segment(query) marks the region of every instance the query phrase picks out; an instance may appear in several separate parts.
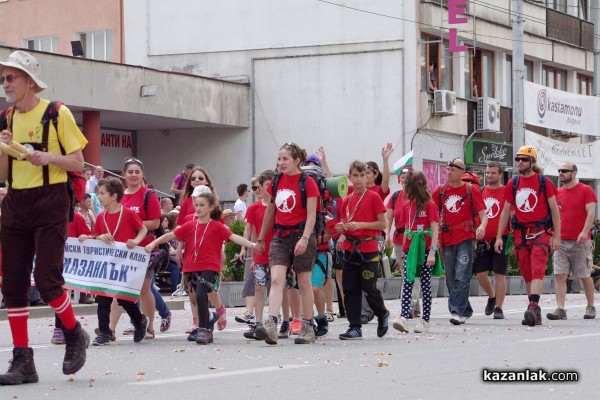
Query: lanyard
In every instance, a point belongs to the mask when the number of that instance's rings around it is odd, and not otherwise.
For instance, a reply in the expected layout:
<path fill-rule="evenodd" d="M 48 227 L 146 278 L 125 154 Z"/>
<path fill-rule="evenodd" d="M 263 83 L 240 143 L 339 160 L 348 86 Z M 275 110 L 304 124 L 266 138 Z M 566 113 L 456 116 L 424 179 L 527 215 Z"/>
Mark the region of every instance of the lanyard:
<path fill-rule="evenodd" d="M 213 219 L 209 219 L 208 223 L 206 225 L 202 236 L 199 245 L 197 245 L 197 232 L 200 221 L 200 219 L 198 219 L 195 227 L 194 238 L 194 261 L 196 261 L 199 251 L 200 246 L 201 248 L 206 233 L 209 226 Z"/>
<path fill-rule="evenodd" d="M 121 205 L 118 219 L 114 232 L 111 232 L 106 221 L 106 217 L 108 214 L 108 209 L 104 217 L 104 224 L 107 231 L 113 238 L 114 239 L 116 234 L 118 230 L 119 229 L 123 214 L 123 206 Z"/>

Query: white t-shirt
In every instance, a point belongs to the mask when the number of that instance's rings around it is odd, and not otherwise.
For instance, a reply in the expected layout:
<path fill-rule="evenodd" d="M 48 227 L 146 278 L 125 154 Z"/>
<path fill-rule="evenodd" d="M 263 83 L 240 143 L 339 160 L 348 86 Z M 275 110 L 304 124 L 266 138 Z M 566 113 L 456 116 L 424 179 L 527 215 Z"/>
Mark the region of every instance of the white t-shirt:
<path fill-rule="evenodd" d="M 247 206 L 245 202 L 240 199 L 237 199 L 235 203 L 233 209 L 233 210 L 237 215 L 238 211 L 241 211 L 241 218 L 244 219 L 246 214 Z"/>

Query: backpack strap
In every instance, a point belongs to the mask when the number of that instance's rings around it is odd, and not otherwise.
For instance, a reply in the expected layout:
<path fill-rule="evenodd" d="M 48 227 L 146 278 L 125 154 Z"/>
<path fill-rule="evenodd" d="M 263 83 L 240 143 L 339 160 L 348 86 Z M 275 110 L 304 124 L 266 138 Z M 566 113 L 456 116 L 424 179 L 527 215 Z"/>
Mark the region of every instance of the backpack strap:
<path fill-rule="evenodd" d="M 154 191 L 155 190 L 149 189 L 145 192 L 144 197 L 144 201 L 143 205 L 144 211 L 146 216 L 148 216 L 148 210 L 149 200 L 151 195 Z"/>
<path fill-rule="evenodd" d="M 62 103 L 55 101 L 51 101 L 48 105 L 41 119 L 41 123 L 43 127 L 42 140 L 42 144 L 45 144 L 46 151 L 48 151 L 49 127 L 51 121 L 56 131 L 57 136 L 57 140 L 59 144 L 62 155 L 65 155 L 65 151 L 58 137 L 58 110 L 62 104 Z M 44 164 L 43 169 L 43 182 L 44 186 L 49 185 L 49 166 Z"/>
<path fill-rule="evenodd" d="M 274 202 L 276 196 L 276 192 L 279 181 L 283 173 L 279 172 L 277 173 L 276 173 L 271 181 L 271 190 L 272 194 L 271 199 L 271 203 L 275 203 Z"/>
<path fill-rule="evenodd" d="M 401 191 L 399 190 L 392 194 L 392 210 L 396 210 L 395 209 L 396 202 L 398 198 Z"/>
<path fill-rule="evenodd" d="M 307 173 L 303 171 L 302 170 L 299 182 L 299 189 L 301 197 L 302 206 L 306 209 L 307 207 L 307 200 L 306 185 Z"/>
<path fill-rule="evenodd" d="M 0 131 L 7 129 L 12 130 L 12 125 L 14 114 L 16 108 L 12 106 L 0 111 Z M 7 179 L 9 185 L 12 185 L 12 162 L 14 161 L 14 157 L 8 156 L 8 160 L 9 160 L 8 164 Z M 10 121 L 8 121 L 8 116 L 10 113 Z"/>

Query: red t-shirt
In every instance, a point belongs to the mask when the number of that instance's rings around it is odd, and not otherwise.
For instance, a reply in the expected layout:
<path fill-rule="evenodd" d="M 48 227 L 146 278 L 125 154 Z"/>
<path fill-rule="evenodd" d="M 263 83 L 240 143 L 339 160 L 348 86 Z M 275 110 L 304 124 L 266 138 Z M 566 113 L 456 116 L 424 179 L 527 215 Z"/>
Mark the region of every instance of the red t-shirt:
<path fill-rule="evenodd" d="M 370 190 L 365 190 L 364 195 L 357 193 L 346 196 L 344 200 L 340 215 L 345 224 L 352 222 L 373 222 L 378 220 L 378 215 L 384 213 L 386 209 L 379 195 L 375 192 Z M 357 238 L 375 237 L 381 235 L 381 230 L 365 229 L 350 231 L 347 230 L 344 234 L 348 237 Z M 371 240 L 358 244 L 358 250 L 364 253 L 380 251 L 377 241 Z M 353 246 L 350 240 L 343 241 L 342 251 L 353 251 Z"/>
<path fill-rule="evenodd" d="M 324 242 L 320 243 L 321 237 L 320 235 L 318 238 L 317 236 L 317 251 L 320 252 L 328 251 L 329 249 L 329 240 L 323 241 Z M 334 232 L 335 233 L 336 233 L 335 226 L 338 221 L 334 219 L 327 221 L 324 228 L 325 233 L 328 229 L 333 237 Z"/>
<path fill-rule="evenodd" d="M 142 221 L 149 221 L 162 218 L 162 214 L 159 200 L 155 192 L 151 193 L 148 202 L 148 213 L 146 214 L 144 207 L 144 203 L 145 193 L 150 189 L 142 187 L 136 192 L 132 194 L 124 194 L 124 195 L 120 203 L 124 206 L 130 209 L 136 213 Z M 156 236 L 152 233 L 147 235 L 140 244 L 140 246 L 144 246 L 150 243 Z"/>
<path fill-rule="evenodd" d="M 68 223 L 68 237 L 76 238 L 83 234 L 90 235 L 91 231 L 87 225 L 83 217 L 79 213 L 75 212 L 74 215 L 73 221 Z"/>
<path fill-rule="evenodd" d="M 514 206 L 515 215 L 518 222 L 522 224 L 530 224 L 543 220 L 550 212 L 546 203 L 546 200 L 541 192 L 538 175 L 535 172 L 533 176 L 527 177 L 520 176 L 519 180 L 519 184 L 516 190 L 516 196 L 513 196 L 513 192 L 512 187 L 514 178 L 511 178 L 505 186 L 509 189 L 505 191 L 505 200 Z M 553 198 L 556 194 L 556 188 L 550 179 L 546 176 L 546 194 L 547 198 Z"/>
<path fill-rule="evenodd" d="M 260 234 L 262 227 L 264 215 L 267 208 L 267 206 L 263 205 L 261 200 L 259 200 L 249 206 L 246 212 L 245 219 L 255 230 L 257 235 Z M 269 265 L 269 250 L 273 235 L 273 222 L 269 228 L 265 237 L 265 250 L 260 254 L 253 252 L 253 260 L 255 264 L 262 264 Z"/>
<path fill-rule="evenodd" d="M 280 178 L 276 189 L 277 193 L 274 197 L 274 203 L 276 207 L 275 223 L 284 226 L 294 226 L 306 221 L 307 217 L 307 210 L 302 204 L 302 200 L 299 188 L 299 182 L 301 174 L 292 175 L 282 174 Z M 306 176 L 306 194 L 307 200 L 314 197 L 319 197 L 319 192 L 318 187 L 311 176 Z M 267 192 L 273 196 L 271 184 L 267 188 Z M 317 212 L 319 209 L 318 200 L 317 202 Z"/>
<path fill-rule="evenodd" d="M 179 241 L 185 240 L 186 244 L 185 258 L 183 265 L 183 272 L 213 271 L 217 272 L 221 272 L 221 255 L 223 242 L 227 242 L 233 233 L 222 223 L 212 220 L 207 224 L 198 223 L 198 220 L 187 222 L 181 226 L 176 228 L 173 232 Z"/>
<path fill-rule="evenodd" d="M 467 191 L 467 183 L 466 183 L 454 189 L 450 184 L 445 185 L 445 196 L 444 204 L 440 207 L 441 200 L 441 190 L 444 186 L 438 186 L 433 195 L 432 198 L 439 210 L 441 207 L 443 214 L 443 219 L 442 223 L 450 226 L 459 225 L 472 219 L 471 208 L 471 201 Z M 451 246 L 467 240 L 475 239 L 475 233 L 461 227 L 457 227 L 441 234 L 443 246 Z M 477 215 L 479 211 L 485 210 L 485 205 L 477 186 L 471 186 L 471 195 L 475 210 L 474 215 Z"/>
<path fill-rule="evenodd" d="M 397 229 L 393 229 L 391 233 L 394 244 L 402 244 L 404 240 L 404 233 L 400 233 L 396 230 L 404 227 L 405 223 L 404 218 L 404 207 L 407 202 L 404 196 L 403 191 L 400 191 L 396 201 L 395 205 L 392 204 L 393 196 L 389 198 L 386 207 L 389 210 L 393 210 L 394 227 Z"/>
<path fill-rule="evenodd" d="M 502 186 L 496 189 L 491 189 L 486 185 L 483 190 L 482 195 L 485 204 L 487 217 L 488 217 L 488 222 L 483 240 L 488 241 L 495 239 L 499 223 L 501 213 L 503 209 L 505 196 L 505 190 L 506 186 Z M 503 236 L 509 234 L 509 228 L 507 223 Z"/>
<path fill-rule="evenodd" d="M 439 209 L 433 201 L 429 200 L 425 204 L 422 210 L 419 211 L 419 215 L 417 216 L 416 204 L 408 201 L 404 201 L 402 206 L 403 210 L 406 231 L 418 231 L 418 226 L 423 225 L 423 231 L 431 226 L 431 222 L 439 222 Z M 403 251 L 406 252 L 410 249 L 411 240 L 406 240 L 403 245 Z M 429 249 L 431 245 L 431 237 L 425 235 L 426 249 Z"/>
<path fill-rule="evenodd" d="M 133 239 L 137 236 L 137 232 L 142 228 L 143 224 L 139 216 L 132 210 L 123 206 L 123 214 L 118 228 L 115 233 L 119 219 L 120 212 L 113 213 L 109 213 L 105 210 L 101 212 L 98 216 L 95 224 L 93 230 L 96 235 L 111 233 L 116 241 L 126 243 L 129 239 Z M 109 227 L 107 231 L 106 225 Z"/>
<path fill-rule="evenodd" d="M 382 189 L 381 185 L 375 185 L 366 189 L 373 191 L 379 195 L 382 201 L 384 201 L 387 196 L 389 195 L 390 191 L 388 187 L 388 191 L 384 193 Z M 353 186 L 349 186 L 348 189 L 348 195 L 353 194 L 354 190 Z"/>
<path fill-rule="evenodd" d="M 579 183 L 569 190 L 563 186 L 557 190 L 557 200 L 560 212 L 561 228 L 561 240 L 576 240 L 577 239 L 585 224 L 587 213 L 585 206 L 588 204 L 597 202 L 597 198 L 594 192 L 589 186 L 582 183 Z"/>
<path fill-rule="evenodd" d="M 189 196 L 181 204 L 177 220 L 177 225 L 179 226 L 183 225 L 186 221 L 185 217 L 196 212 L 193 204 L 193 200 L 191 196 Z"/>

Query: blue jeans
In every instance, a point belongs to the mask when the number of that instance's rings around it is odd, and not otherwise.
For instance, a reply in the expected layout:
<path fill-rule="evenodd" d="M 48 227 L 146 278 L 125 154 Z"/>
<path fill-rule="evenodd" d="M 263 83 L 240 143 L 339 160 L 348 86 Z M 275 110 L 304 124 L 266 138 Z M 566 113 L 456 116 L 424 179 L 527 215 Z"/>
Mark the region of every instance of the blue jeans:
<path fill-rule="evenodd" d="M 448 305 L 450 313 L 455 313 L 462 317 L 469 317 L 473 314 L 473 310 L 468 299 L 470 290 L 470 285 L 472 277 L 474 256 L 473 245 L 471 240 L 467 240 L 455 245 L 443 247 L 443 258 L 446 277 L 446 284 L 449 292 Z"/>
<path fill-rule="evenodd" d="M 154 284 L 151 284 L 151 289 L 152 293 L 154 296 L 156 304 L 156 308 L 161 318 L 164 319 L 168 317 L 171 313 L 169 309 L 164 301 L 162 297 L 159 293 Z"/>
<path fill-rule="evenodd" d="M 168 264 L 167 269 L 170 273 L 171 293 L 175 292 L 181 280 L 181 272 L 177 263 L 174 261 L 170 259 Z"/>

